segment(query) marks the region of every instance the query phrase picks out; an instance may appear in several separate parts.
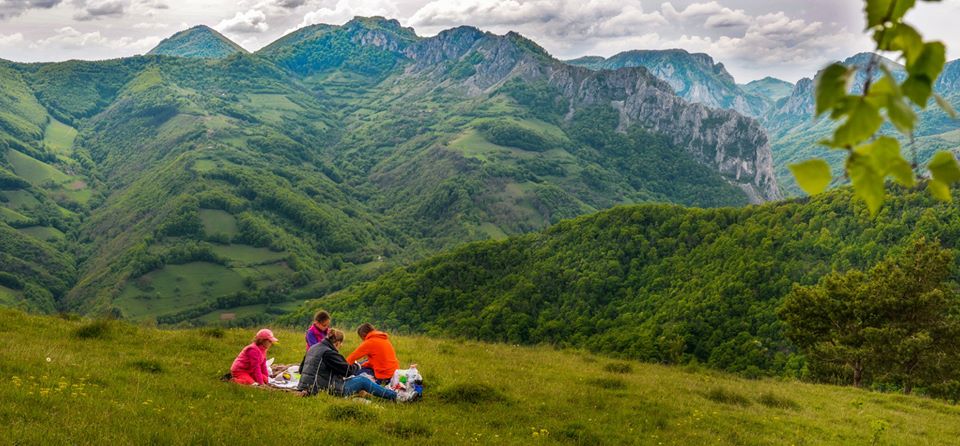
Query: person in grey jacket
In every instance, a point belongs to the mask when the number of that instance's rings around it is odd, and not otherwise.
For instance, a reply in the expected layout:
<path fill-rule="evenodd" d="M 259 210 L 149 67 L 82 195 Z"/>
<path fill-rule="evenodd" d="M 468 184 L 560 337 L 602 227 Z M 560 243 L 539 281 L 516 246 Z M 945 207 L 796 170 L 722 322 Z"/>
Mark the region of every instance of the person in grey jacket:
<path fill-rule="evenodd" d="M 312 346 L 307 351 L 300 368 L 301 378 L 297 389 L 305 396 L 311 396 L 324 391 L 336 396 L 348 396 L 363 391 L 380 398 L 388 400 L 398 400 L 398 392 L 380 386 L 364 375 L 356 375 L 360 368 L 359 364 L 349 364 L 339 351 L 344 338 L 343 332 L 336 329 L 330 329 L 325 340 Z M 414 395 L 401 392 L 399 400 L 404 401 L 413 399 Z"/>

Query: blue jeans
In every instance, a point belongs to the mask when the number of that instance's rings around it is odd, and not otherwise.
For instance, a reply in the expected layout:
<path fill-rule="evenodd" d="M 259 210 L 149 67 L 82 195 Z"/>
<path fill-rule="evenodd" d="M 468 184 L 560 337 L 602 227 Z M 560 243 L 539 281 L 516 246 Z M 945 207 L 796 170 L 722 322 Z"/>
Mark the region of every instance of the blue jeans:
<path fill-rule="evenodd" d="M 389 384 L 390 379 L 377 379 L 374 371 L 372 368 L 362 367 L 356 375 L 368 375 L 376 383 L 381 386 Z"/>
<path fill-rule="evenodd" d="M 395 400 L 397 396 L 396 392 L 378 385 L 373 381 L 365 376 L 355 376 L 344 381 L 343 392 L 344 396 L 348 396 L 357 393 L 362 390 L 367 392 L 377 397 L 389 400 Z"/>

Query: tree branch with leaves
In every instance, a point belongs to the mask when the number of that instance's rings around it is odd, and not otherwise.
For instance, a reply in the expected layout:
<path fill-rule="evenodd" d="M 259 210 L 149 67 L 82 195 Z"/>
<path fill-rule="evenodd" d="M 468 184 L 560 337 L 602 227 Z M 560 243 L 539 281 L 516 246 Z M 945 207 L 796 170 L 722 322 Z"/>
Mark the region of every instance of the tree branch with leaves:
<path fill-rule="evenodd" d="M 878 134 L 884 123 L 889 122 L 898 132 L 911 139 L 918 120 L 914 107 L 925 110 L 932 97 L 946 113 L 955 118 L 957 114 L 950 105 L 932 89 L 946 62 L 946 47 L 940 41 L 925 41 L 915 28 L 904 22 L 904 16 L 916 5 L 916 0 L 865 0 L 866 32 L 871 33 L 878 52 L 893 53 L 904 65 L 907 76 L 899 82 L 889 67 L 880 62 L 880 56 L 876 52 L 866 68 L 866 79 L 861 93 L 855 94 L 850 91 L 850 84 L 859 68 L 835 63 L 824 69 L 818 77 L 815 90 L 816 117 L 828 114 L 833 121 L 842 121 L 831 137 L 821 143 L 832 149 L 848 151 L 844 170 L 853 186 L 856 196 L 865 201 L 871 214 L 876 214 L 882 206 L 886 193 L 885 183 L 888 178 L 906 187 L 914 186 L 917 179 L 915 171 L 918 167 L 915 156 L 912 163 L 903 158 L 900 142 L 896 138 Z M 960 180 L 960 166 L 952 153 L 942 151 L 935 154 L 927 166 L 929 173 L 927 188 L 937 199 L 951 201 L 949 186 Z M 822 159 L 812 159 L 789 166 L 800 187 L 811 196 L 825 191 L 833 179 L 828 163 Z"/>

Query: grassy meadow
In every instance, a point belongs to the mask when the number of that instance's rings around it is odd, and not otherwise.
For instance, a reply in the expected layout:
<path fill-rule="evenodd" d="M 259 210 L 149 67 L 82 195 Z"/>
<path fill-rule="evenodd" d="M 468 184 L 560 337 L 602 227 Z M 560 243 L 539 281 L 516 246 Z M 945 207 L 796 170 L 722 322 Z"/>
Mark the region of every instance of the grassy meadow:
<path fill-rule="evenodd" d="M 0 331 L 6 340 L 0 358 L 6 384 L 0 388 L 0 423 L 7 433 L 2 438 L 15 444 L 299 444 L 304 441 L 345 444 L 796 444 L 945 444 L 960 437 L 960 408 L 939 401 L 838 387 L 769 380 L 747 380 L 714 372 L 612 360 L 586 352 L 402 336 L 394 340 L 402 364 L 417 362 L 425 378 L 425 400 L 411 405 L 354 402 L 323 395 L 305 400 L 288 393 L 222 383 L 218 380 L 253 333 L 252 329 L 161 330 L 118 323 L 31 316 L 13 310 L 0 310 Z M 281 342 L 268 353 L 280 363 L 298 363 L 304 348 L 300 331 L 277 330 Z M 343 350 L 350 351 L 358 342 L 351 330 Z"/>

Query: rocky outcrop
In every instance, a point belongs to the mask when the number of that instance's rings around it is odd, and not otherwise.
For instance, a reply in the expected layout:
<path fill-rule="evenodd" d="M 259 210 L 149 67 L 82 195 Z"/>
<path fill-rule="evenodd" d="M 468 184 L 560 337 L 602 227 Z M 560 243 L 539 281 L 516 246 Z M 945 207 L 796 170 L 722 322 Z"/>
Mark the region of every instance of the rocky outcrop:
<path fill-rule="evenodd" d="M 595 71 L 566 64 L 549 57 L 539 46 L 517 34 L 497 36 L 470 29 L 457 28 L 425 40 L 411 47 L 405 54 L 414 61 L 407 74 L 441 79 L 447 86 L 463 88 L 467 94 L 488 94 L 507 81 L 518 77 L 530 81 L 544 81 L 557 89 L 571 103 L 571 111 L 582 107 L 606 104 L 614 107 L 621 112 L 621 130 L 636 125 L 670 138 L 674 145 L 684 148 L 699 161 L 715 169 L 731 182 L 741 187 L 753 202 L 781 199 L 773 171 L 772 156 L 763 128 L 755 121 L 730 110 L 720 110 L 687 101 L 676 95 L 671 87 L 642 67 Z M 450 65 L 477 58 L 473 74 L 465 79 L 455 80 L 445 76 Z M 483 57 L 470 57 L 477 52 Z"/>
<path fill-rule="evenodd" d="M 668 137 L 676 146 L 684 148 L 698 161 L 717 170 L 730 182 L 741 187 L 754 202 L 781 199 L 773 173 L 771 153 L 762 128 L 753 120 L 730 110 L 719 110 L 700 104 L 691 104 L 675 94 L 671 86 L 640 67 L 595 71 L 570 65 L 555 59 L 533 41 L 513 32 L 500 36 L 482 32 L 476 28 L 464 26 L 444 31 L 431 38 L 419 38 L 408 28 L 402 28 L 398 23 L 380 18 L 368 19 L 357 18 L 343 26 L 353 41 L 361 45 L 370 45 L 393 52 L 407 60 L 405 75 L 410 94 L 421 94 L 433 88 L 453 89 L 472 96 L 489 94 L 511 79 L 519 78 L 532 82 L 545 82 L 557 89 L 571 103 L 571 112 L 582 107 L 605 104 L 621 110 L 621 130 L 634 125 Z M 713 63 L 707 55 L 695 55 L 700 63 Z M 719 70 L 726 73 L 718 63 Z"/>
<path fill-rule="evenodd" d="M 740 88 L 721 63 L 716 63 L 709 55 L 702 53 L 692 53 L 679 49 L 670 50 L 636 50 L 623 52 L 606 59 L 595 56 L 566 61 L 567 63 L 595 70 L 614 70 L 627 67 L 644 67 L 655 76 L 667 82 L 678 95 L 690 102 L 700 103 L 711 107 L 730 109 L 752 117 L 762 116 L 772 103 L 764 96 L 749 93 Z"/>

